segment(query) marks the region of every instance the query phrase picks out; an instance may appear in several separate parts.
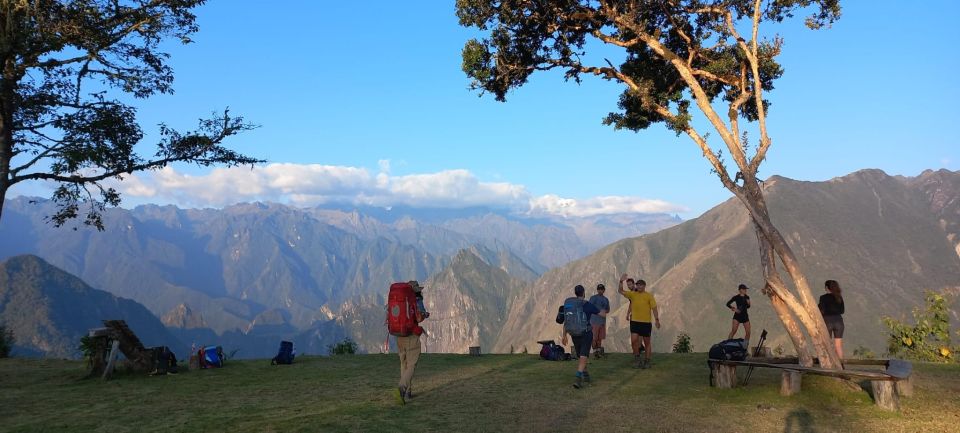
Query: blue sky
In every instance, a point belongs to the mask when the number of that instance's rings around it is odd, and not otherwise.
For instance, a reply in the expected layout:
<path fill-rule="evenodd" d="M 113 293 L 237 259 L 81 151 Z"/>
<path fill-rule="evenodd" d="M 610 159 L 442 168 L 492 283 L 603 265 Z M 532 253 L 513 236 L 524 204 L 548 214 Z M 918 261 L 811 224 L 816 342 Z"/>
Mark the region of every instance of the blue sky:
<path fill-rule="evenodd" d="M 155 176 L 138 176 L 125 185 L 126 203 L 171 202 L 186 206 L 222 205 L 229 200 L 259 199 L 308 203 L 319 196 L 349 198 L 389 183 L 391 192 L 371 199 L 371 203 L 390 205 L 391 194 L 403 193 L 403 200 L 452 205 L 537 200 L 553 203 L 572 198 L 595 208 L 623 206 L 630 210 L 669 211 L 690 219 L 728 198 L 693 143 L 658 126 L 637 134 L 602 126 L 601 119 L 614 108 L 621 86 L 589 78 L 580 85 L 564 82 L 560 74 L 540 74 L 501 103 L 467 90 L 468 80 L 460 69 L 460 49 L 473 32 L 458 26 L 452 2 L 337 2 L 305 0 L 267 3 L 250 0 L 213 0 L 198 10 L 200 31 L 189 46 L 170 45 L 177 94 L 137 102 L 145 130 L 160 122 L 189 129 L 197 118 L 227 106 L 262 127 L 234 139 L 230 146 L 274 164 L 269 172 L 258 168 L 259 176 L 237 181 L 242 174 L 178 167 Z M 802 180 L 824 180 L 864 168 L 880 168 L 891 174 L 916 175 L 925 169 L 960 169 L 960 140 L 949 128 L 960 116 L 955 104 L 960 88 L 953 78 L 960 67 L 960 57 L 951 28 L 960 11 L 960 1 L 926 1 L 908 8 L 895 0 L 843 2 L 843 18 L 830 29 L 810 32 L 797 20 L 774 28 L 787 40 L 780 60 L 787 72 L 768 96 L 773 102 L 769 125 L 774 144 L 760 175 L 778 174 Z M 202 188 L 218 179 L 235 189 Z M 14 192 L 46 194 L 34 184 Z"/>

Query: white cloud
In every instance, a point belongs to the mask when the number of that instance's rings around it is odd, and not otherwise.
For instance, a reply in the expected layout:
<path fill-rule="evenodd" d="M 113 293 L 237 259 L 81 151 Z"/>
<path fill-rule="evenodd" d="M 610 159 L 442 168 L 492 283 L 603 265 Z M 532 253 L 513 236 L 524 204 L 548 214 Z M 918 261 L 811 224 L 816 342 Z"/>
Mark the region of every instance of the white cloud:
<path fill-rule="evenodd" d="M 580 217 L 621 213 L 685 212 L 685 208 L 659 200 L 650 200 L 637 197 L 609 196 L 581 199 L 564 198 L 556 195 L 534 197 L 525 186 L 506 182 L 483 182 L 468 170 L 458 169 L 432 173 L 390 176 L 390 160 L 379 160 L 379 173 L 374 174 L 364 168 L 311 164 L 275 163 L 253 168 L 246 167 L 216 168 L 201 176 L 182 173 L 171 167 L 152 172 L 139 173 L 113 185 L 127 197 L 191 207 L 220 207 L 240 202 L 269 201 L 304 206 L 312 206 L 325 203 L 345 203 L 387 207 L 397 205 L 452 208 L 483 206 L 509 209 L 518 213 L 542 216 Z"/>

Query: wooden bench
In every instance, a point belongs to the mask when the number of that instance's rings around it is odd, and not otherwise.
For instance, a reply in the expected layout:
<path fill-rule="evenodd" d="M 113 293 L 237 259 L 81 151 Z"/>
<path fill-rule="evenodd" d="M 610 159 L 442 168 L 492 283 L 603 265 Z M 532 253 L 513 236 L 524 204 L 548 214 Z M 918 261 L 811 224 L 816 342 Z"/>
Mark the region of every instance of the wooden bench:
<path fill-rule="evenodd" d="M 751 358 L 745 361 L 709 360 L 711 368 L 711 386 L 721 388 L 733 388 L 736 383 L 736 366 L 760 368 L 773 368 L 782 370 L 780 394 L 786 396 L 794 395 L 800 391 L 802 374 L 822 375 L 850 380 L 866 380 L 870 382 L 875 403 L 883 409 L 895 411 L 899 411 L 899 396 L 909 397 L 913 394 L 912 379 L 912 366 L 910 362 L 895 359 L 887 360 L 844 360 L 845 366 L 860 365 L 885 366 L 885 371 L 853 370 L 849 369 L 839 370 L 816 367 L 805 367 L 798 364 L 797 358 Z"/>

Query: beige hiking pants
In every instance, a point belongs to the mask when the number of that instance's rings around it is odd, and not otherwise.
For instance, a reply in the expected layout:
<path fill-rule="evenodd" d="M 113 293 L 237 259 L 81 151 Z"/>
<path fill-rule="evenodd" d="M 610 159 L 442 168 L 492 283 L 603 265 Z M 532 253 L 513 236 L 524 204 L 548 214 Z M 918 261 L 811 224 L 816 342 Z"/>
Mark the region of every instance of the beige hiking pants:
<path fill-rule="evenodd" d="M 396 337 L 398 350 L 400 361 L 400 370 L 401 372 L 399 386 L 405 389 L 410 389 L 416 366 L 421 352 L 420 339 L 416 334 L 404 337 Z"/>

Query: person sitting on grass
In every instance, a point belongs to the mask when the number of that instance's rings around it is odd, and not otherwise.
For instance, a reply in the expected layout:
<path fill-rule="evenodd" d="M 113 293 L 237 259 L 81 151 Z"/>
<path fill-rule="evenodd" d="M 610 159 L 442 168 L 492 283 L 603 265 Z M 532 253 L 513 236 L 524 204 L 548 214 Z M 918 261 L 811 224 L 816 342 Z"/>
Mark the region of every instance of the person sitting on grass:
<path fill-rule="evenodd" d="M 587 368 L 587 363 L 590 353 L 593 335 L 590 323 L 590 317 L 595 314 L 606 318 L 607 312 L 599 309 L 585 299 L 585 289 L 581 284 L 574 287 L 575 296 L 566 299 L 563 306 L 564 312 L 562 345 L 566 346 L 568 333 L 574 342 L 574 354 L 578 359 L 578 363 L 574 388 L 581 389 L 585 383 L 590 383 L 590 377 Z"/>

